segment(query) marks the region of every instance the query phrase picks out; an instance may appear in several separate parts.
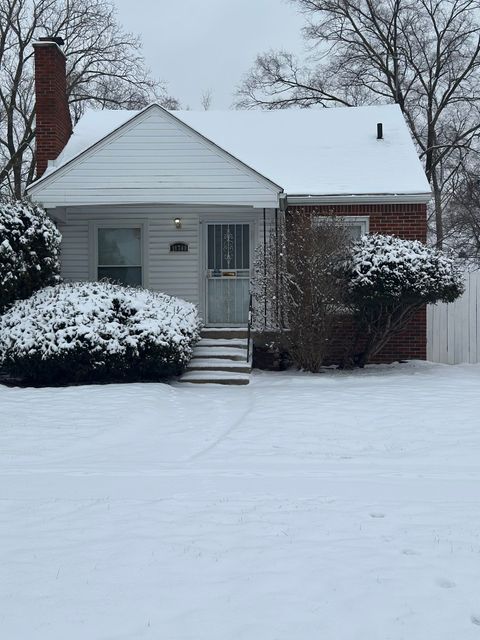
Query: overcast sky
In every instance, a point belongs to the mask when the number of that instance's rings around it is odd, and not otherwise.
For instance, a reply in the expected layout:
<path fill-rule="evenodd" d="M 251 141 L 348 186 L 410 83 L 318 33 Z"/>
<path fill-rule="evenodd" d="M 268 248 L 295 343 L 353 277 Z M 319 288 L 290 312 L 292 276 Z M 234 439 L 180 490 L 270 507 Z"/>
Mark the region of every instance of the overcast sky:
<path fill-rule="evenodd" d="M 155 76 L 167 82 L 169 93 L 180 100 L 183 107 L 188 106 L 193 109 L 201 108 L 202 92 L 212 89 L 212 109 L 223 109 L 230 108 L 234 98 L 233 93 L 242 76 L 251 66 L 257 53 L 273 48 L 281 48 L 298 53 L 303 48 L 300 31 L 302 20 L 292 4 L 285 0 L 115 0 L 118 10 L 118 18 L 125 28 L 141 35 L 146 62 Z"/>

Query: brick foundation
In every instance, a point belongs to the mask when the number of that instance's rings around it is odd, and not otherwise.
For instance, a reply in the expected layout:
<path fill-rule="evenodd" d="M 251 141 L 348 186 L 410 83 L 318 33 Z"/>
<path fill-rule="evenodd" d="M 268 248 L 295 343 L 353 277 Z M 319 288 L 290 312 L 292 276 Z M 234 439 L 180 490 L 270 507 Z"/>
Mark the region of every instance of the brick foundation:
<path fill-rule="evenodd" d="M 395 361 L 413 359 L 426 360 L 426 311 L 424 307 L 409 322 L 405 330 L 392 337 L 386 346 L 371 360 L 375 363 L 390 363 Z M 354 337 L 353 323 L 348 317 L 339 322 L 338 329 L 333 337 L 326 364 L 337 364 L 343 361 L 346 349 L 353 343 Z M 361 352 L 361 337 L 356 349 Z"/>

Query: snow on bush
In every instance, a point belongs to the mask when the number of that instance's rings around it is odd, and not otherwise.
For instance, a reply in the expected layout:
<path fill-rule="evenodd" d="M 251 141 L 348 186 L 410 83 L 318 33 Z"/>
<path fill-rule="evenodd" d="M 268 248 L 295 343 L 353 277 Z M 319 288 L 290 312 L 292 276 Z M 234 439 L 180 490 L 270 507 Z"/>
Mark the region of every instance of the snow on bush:
<path fill-rule="evenodd" d="M 346 273 L 351 304 L 355 310 L 355 319 L 358 330 L 356 336 L 357 342 L 361 336 L 363 342 L 361 348 L 356 344 L 352 346 L 351 362 L 362 366 L 381 350 L 393 335 L 403 330 L 416 312 L 427 303 L 435 303 L 439 301 L 452 302 L 463 292 L 462 277 L 453 260 L 440 251 L 428 247 L 420 242 L 401 239 L 393 236 L 376 234 L 364 236 L 352 244 L 351 255 L 346 266 Z"/>
<path fill-rule="evenodd" d="M 421 300 L 425 303 L 441 301 L 452 302 L 463 290 L 462 278 L 453 260 L 443 253 L 427 246 L 418 241 L 406 240 L 387 235 L 374 234 L 364 236 L 353 244 L 351 256 L 347 267 L 350 292 L 358 299 L 364 298 L 373 299 L 384 298 L 392 301 L 407 297 Z"/>
<path fill-rule="evenodd" d="M 0 318 L 0 361 L 9 374 L 29 382 L 44 384 L 125 380 L 156 380 L 180 374 L 191 358 L 193 346 L 198 341 L 201 326 L 196 307 L 191 303 L 160 293 L 102 282 L 63 284 L 45 288 L 26 300 L 16 302 L 9 311 Z"/>
<path fill-rule="evenodd" d="M 59 257 L 61 236 L 55 225 L 47 215 L 43 209 L 36 205 L 26 202 L 0 199 L 0 313 L 16 300 L 26 298 L 41 287 L 57 283 L 59 279 Z"/>

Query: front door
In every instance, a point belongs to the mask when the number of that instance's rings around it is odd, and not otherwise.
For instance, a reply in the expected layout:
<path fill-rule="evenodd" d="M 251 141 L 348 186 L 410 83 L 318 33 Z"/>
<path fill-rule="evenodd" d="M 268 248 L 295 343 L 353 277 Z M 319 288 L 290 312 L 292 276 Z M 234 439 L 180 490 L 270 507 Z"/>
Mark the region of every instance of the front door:
<path fill-rule="evenodd" d="M 207 223 L 207 272 L 206 295 L 206 317 L 208 325 L 226 326 L 231 325 L 246 325 L 248 320 L 249 289 L 250 275 L 250 224 L 243 224 Z"/>

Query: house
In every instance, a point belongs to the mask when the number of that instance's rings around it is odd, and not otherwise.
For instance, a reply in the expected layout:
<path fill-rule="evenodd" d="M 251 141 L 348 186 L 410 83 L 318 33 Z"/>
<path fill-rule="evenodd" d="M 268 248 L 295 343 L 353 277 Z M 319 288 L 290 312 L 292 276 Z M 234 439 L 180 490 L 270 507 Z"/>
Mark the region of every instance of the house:
<path fill-rule="evenodd" d="M 167 111 L 155 103 L 139 111 L 88 110 L 72 131 L 66 96 L 65 57 L 57 40 L 46 39 L 35 43 L 36 87 L 37 179 L 27 190 L 32 199 L 42 204 L 57 223 L 63 236 L 62 271 L 66 280 L 93 280 L 107 277 L 133 285 L 142 285 L 196 302 L 208 327 L 244 326 L 247 321 L 250 276 L 254 251 L 280 217 L 302 211 L 341 216 L 354 234 L 381 232 L 426 241 L 426 207 L 431 193 L 402 114 L 396 105 L 348 108 L 270 111 Z M 420 312 L 403 335 L 396 337 L 382 355 L 383 359 L 426 358 L 425 314 Z"/>

